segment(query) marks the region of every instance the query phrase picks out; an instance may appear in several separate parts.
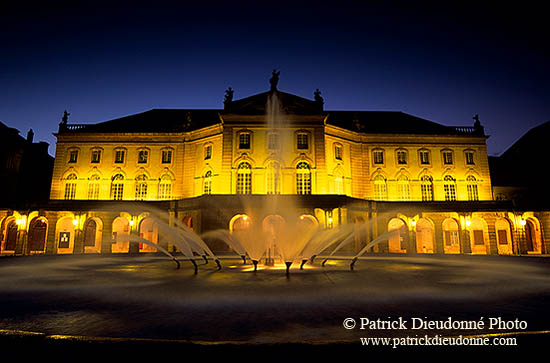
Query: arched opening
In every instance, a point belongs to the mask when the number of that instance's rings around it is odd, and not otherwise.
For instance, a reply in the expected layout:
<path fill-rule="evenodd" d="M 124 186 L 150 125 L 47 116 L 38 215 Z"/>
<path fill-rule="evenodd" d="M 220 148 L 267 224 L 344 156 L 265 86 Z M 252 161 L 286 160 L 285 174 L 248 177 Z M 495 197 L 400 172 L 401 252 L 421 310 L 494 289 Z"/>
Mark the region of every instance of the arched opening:
<path fill-rule="evenodd" d="M 91 218 L 86 221 L 84 226 L 83 233 L 83 237 L 84 253 L 99 253 L 101 246 L 101 238 L 102 230 L 100 220 L 95 218 Z"/>
<path fill-rule="evenodd" d="M 288 237 L 284 235 L 286 228 L 286 222 L 282 216 L 278 215 L 270 215 L 265 217 L 262 223 L 262 230 L 266 243 L 267 251 L 267 255 L 272 257 L 278 254 L 278 244 L 282 239 Z"/>
<path fill-rule="evenodd" d="M 204 194 L 208 195 L 212 193 L 212 172 L 213 171 L 209 170 L 204 174 L 203 183 L 203 194 Z"/>
<path fill-rule="evenodd" d="M 540 254 L 542 250 L 541 247 L 542 243 L 541 242 L 541 235 L 538 221 L 534 218 L 526 218 L 524 227 L 525 231 L 525 238 L 527 253 L 532 254 Z"/>
<path fill-rule="evenodd" d="M 153 243 L 158 244 L 159 235 L 158 232 L 158 223 L 151 218 L 147 217 L 142 220 L 139 226 L 139 236 Z M 157 252 L 156 248 L 147 244 L 139 243 L 139 252 Z"/>
<path fill-rule="evenodd" d="M 339 195 L 344 194 L 345 194 L 344 183 L 344 175 L 341 169 L 337 168 L 334 172 L 334 193 Z"/>
<path fill-rule="evenodd" d="M 409 178 L 405 175 L 400 175 L 397 179 L 397 194 L 398 200 L 405 201 L 406 201 L 410 200 L 410 185 Z"/>
<path fill-rule="evenodd" d="M 381 175 L 377 175 L 374 179 L 374 199 L 377 200 L 386 200 L 388 199 L 387 192 L 387 182 L 385 177 Z"/>
<path fill-rule="evenodd" d="M 231 233 L 237 232 L 241 232 L 249 230 L 251 227 L 251 221 L 249 217 L 245 214 L 238 214 L 232 218 L 229 224 L 229 228 Z"/>
<path fill-rule="evenodd" d="M 193 218 L 190 216 L 187 216 L 183 217 L 182 221 L 190 230 L 194 231 L 194 229 Z"/>
<path fill-rule="evenodd" d="M 303 161 L 297 164 L 296 169 L 296 194 L 311 194 L 311 172 L 309 164 Z"/>
<path fill-rule="evenodd" d="M 434 199 L 433 186 L 433 179 L 432 177 L 428 175 L 424 175 L 421 179 L 421 187 L 422 201 L 433 201 Z"/>
<path fill-rule="evenodd" d="M 405 253 L 407 250 L 408 234 L 408 230 L 407 226 L 403 220 L 399 218 L 392 218 L 388 224 L 388 231 L 396 231 L 396 233 L 392 233 L 389 238 L 389 252 L 394 253 Z"/>
<path fill-rule="evenodd" d="M 121 174 L 117 174 L 112 178 L 111 189 L 111 199 L 116 200 L 122 200 L 124 196 L 124 176 Z"/>
<path fill-rule="evenodd" d="M 14 252 L 16 248 L 17 241 L 18 235 L 18 226 L 15 219 L 12 219 L 8 221 L 6 228 L 5 236 L 5 240 L 3 244 L 3 252 L 5 251 L 10 252 Z"/>
<path fill-rule="evenodd" d="M 458 224 L 456 220 L 452 218 L 448 218 L 443 221 L 443 229 L 444 249 L 444 253 L 449 254 L 460 254 L 460 246 L 459 229 Z"/>
<path fill-rule="evenodd" d="M 487 244 L 485 233 L 486 229 L 485 227 L 485 223 L 482 219 L 478 218 L 472 218 L 470 222 L 469 231 L 470 229 L 470 235 L 471 249 L 473 254 L 487 254 Z"/>
<path fill-rule="evenodd" d="M 252 169 L 251 165 L 247 162 L 243 162 L 239 164 L 237 171 L 237 175 L 236 194 L 251 194 L 252 190 Z"/>
<path fill-rule="evenodd" d="M 432 223 L 428 220 L 424 218 L 420 218 L 416 223 L 416 245 L 418 253 L 434 253 L 434 229 Z"/>
<path fill-rule="evenodd" d="M 73 253 L 74 244 L 75 228 L 74 219 L 71 217 L 63 217 L 58 221 L 57 226 L 56 232 L 57 252 L 59 254 L 66 254 Z"/>
<path fill-rule="evenodd" d="M 135 181 L 135 200 L 147 200 L 148 186 L 148 180 L 147 175 L 143 174 L 136 177 Z"/>
<path fill-rule="evenodd" d="M 172 198 L 172 179 L 170 175 L 166 174 L 164 174 L 160 179 L 158 186 L 158 199 L 163 200 L 168 200 Z"/>
<path fill-rule="evenodd" d="M 124 217 L 118 217 L 113 221 L 112 228 L 113 243 L 112 246 L 112 253 L 129 253 L 129 243 L 130 225 L 129 221 Z"/>
<path fill-rule="evenodd" d="M 367 227 L 365 223 L 365 219 L 363 217 L 359 216 L 355 218 L 354 223 L 355 221 L 354 228 L 355 250 L 357 252 L 359 252 L 367 242 Z"/>
<path fill-rule="evenodd" d="M 495 226 L 497 237 L 497 245 L 498 253 L 502 255 L 508 255 L 513 254 L 513 249 L 511 235 L 512 237 L 511 229 L 511 225 L 509 221 L 505 218 L 501 218 L 496 221 Z"/>
<path fill-rule="evenodd" d="M 35 217 L 31 222 L 29 228 L 27 249 L 27 253 L 33 254 L 34 253 L 43 253 L 45 250 L 46 239 L 47 233 L 47 220 L 43 217 Z"/>
<path fill-rule="evenodd" d="M 445 201 L 455 201 L 457 200 L 456 195 L 456 181 L 452 176 L 448 175 L 444 177 L 444 185 Z"/>

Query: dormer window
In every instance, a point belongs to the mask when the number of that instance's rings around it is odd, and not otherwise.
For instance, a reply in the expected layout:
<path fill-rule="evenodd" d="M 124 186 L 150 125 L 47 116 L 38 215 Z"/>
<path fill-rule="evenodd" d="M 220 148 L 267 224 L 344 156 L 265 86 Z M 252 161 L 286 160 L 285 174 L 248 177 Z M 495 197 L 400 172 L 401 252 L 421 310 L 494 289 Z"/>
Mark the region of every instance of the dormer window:
<path fill-rule="evenodd" d="M 384 151 L 382 150 L 374 150 L 373 153 L 373 163 L 376 165 L 383 165 L 384 163 Z"/>
<path fill-rule="evenodd" d="M 466 165 L 475 165 L 474 156 L 474 152 L 472 151 L 466 151 L 465 154 Z"/>
<path fill-rule="evenodd" d="M 406 165 L 407 163 L 407 152 L 404 150 L 398 150 L 396 153 L 397 160 L 397 164 L 400 165 Z"/>
<path fill-rule="evenodd" d="M 204 148 L 204 160 L 210 160 L 212 157 L 212 144 L 206 144 Z"/>
<path fill-rule="evenodd" d="M 442 152 L 443 164 L 446 165 L 452 165 L 453 163 L 453 152 L 451 151 L 444 151 Z"/>
<path fill-rule="evenodd" d="M 280 135 L 277 133 L 269 133 L 268 136 L 268 149 L 271 150 L 276 150 L 280 149 Z"/>
<path fill-rule="evenodd" d="M 341 161 L 343 157 L 343 148 L 341 144 L 335 143 L 334 146 L 334 158 L 337 160 Z"/>

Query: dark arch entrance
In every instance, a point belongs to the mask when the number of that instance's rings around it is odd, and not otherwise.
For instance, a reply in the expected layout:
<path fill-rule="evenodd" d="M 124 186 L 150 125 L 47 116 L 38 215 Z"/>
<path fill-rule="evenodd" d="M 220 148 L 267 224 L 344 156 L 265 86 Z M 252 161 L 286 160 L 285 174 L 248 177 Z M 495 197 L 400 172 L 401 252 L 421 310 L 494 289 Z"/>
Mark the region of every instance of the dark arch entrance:
<path fill-rule="evenodd" d="M 536 241 L 536 229 L 534 224 L 531 220 L 527 219 L 526 221 L 525 230 L 526 239 L 527 251 L 529 252 L 533 252 L 535 251 Z"/>
<path fill-rule="evenodd" d="M 30 225 L 28 237 L 28 242 L 27 253 L 36 252 L 44 252 L 46 239 L 47 227 L 47 223 L 45 219 L 41 217 L 37 217 L 32 220 Z"/>
<path fill-rule="evenodd" d="M 96 242 L 96 238 L 97 224 L 93 219 L 89 219 L 86 224 L 84 230 L 84 247 L 95 247 Z"/>
<path fill-rule="evenodd" d="M 4 246 L 4 250 L 7 251 L 15 251 L 17 241 L 18 231 L 18 227 L 15 221 L 16 220 L 11 220 L 8 224 L 6 230 L 6 241 Z"/>

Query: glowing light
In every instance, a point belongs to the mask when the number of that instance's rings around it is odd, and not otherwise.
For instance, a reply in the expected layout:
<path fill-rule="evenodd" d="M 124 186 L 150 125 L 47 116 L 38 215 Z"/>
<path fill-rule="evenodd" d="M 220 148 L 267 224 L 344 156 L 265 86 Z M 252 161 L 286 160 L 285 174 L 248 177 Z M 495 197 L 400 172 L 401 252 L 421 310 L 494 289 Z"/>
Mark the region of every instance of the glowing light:
<path fill-rule="evenodd" d="M 521 225 L 524 226 L 525 226 L 527 222 L 526 221 L 525 219 L 521 219 L 520 222 Z"/>
<path fill-rule="evenodd" d="M 417 221 L 416 220 L 412 220 L 411 223 L 412 227 L 415 227 L 417 223 Z"/>
<path fill-rule="evenodd" d="M 16 219 L 16 223 L 17 225 L 21 225 L 22 223 L 22 219 Z"/>
<path fill-rule="evenodd" d="M 328 223 L 332 223 L 333 221 L 332 217 L 329 217 L 328 219 Z"/>
<path fill-rule="evenodd" d="M 247 221 L 248 220 L 248 216 L 245 215 L 242 217 L 244 221 Z"/>
<path fill-rule="evenodd" d="M 471 221 L 470 220 L 466 220 L 465 224 L 466 224 L 467 227 L 470 227 L 471 223 Z"/>
<path fill-rule="evenodd" d="M 132 220 L 131 219 L 129 223 L 131 227 L 132 226 L 133 226 L 135 222 L 133 219 Z"/>
<path fill-rule="evenodd" d="M 73 219 L 72 223 L 73 223 L 74 226 L 77 226 L 78 222 L 78 220 L 77 219 Z"/>

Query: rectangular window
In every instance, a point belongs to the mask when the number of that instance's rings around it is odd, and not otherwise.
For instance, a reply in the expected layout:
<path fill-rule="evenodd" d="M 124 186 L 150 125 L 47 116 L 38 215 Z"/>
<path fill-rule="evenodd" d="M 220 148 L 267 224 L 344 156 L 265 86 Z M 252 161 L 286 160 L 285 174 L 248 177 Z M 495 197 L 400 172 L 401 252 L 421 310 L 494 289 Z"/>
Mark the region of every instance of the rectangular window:
<path fill-rule="evenodd" d="M 449 230 L 445 231 L 444 232 L 445 245 L 449 247 L 452 246 L 456 246 L 459 244 L 458 231 L 447 231 Z"/>
<path fill-rule="evenodd" d="M 207 160 L 211 159 L 212 155 L 212 145 L 208 145 L 205 147 L 204 156 L 204 160 Z"/>
<path fill-rule="evenodd" d="M 309 149 L 309 145 L 308 134 L 303 133 L 299 133 L 298 135 L 297 133 L 297 149 L 300 150 L 305 150 Z"/>
<path fill-rule="evenodd" d="M 146 150 L 140 150 L 138 153 L 138 163 L 141 164 L 146 164 L 148 161 L 148 151 Z"/>
<path fill-rule="evenodd" d="M 91 157 L 91 163 L 100 163 L 101 159 L 101 150 L 92 150 Z"/>
<path fill-rule="evenodd" d="M 450 151 L 447 151 L 443 152 L 443 161 L 445 165 L 452 165 L 453 163 L 453 153 Z"/>
<path fill-rule="evenodd" d="M 115 163 L 119 164 L 120 163 L 124 163 L 125 157 L 125 150 L 115 150 Z"/>
<path fill-rule="evenodd" d="M 507 231 L 505 230 L 498 230 L 497 232 L 498 240 L 498 244 L 501 245 L 506 245 L 508 244 L 508 240 Z"/>
<path fill-rule="evenodd" d="M 237 180 L 237 194 L 250 194 L 251 192 L 251 173 L 238 173 Z"/>
<path fill-rule="evenodd" d="M 71 150 L 69 153 L 69 158 L 68 162 L 71 163 L 76 163 L 78 158 L 78 150 Z"/>
<path fill-rule="evenodd" d="M 384 164 L 384 155 L 383 151 L 374 151 L 373 154 L 373 158 L 374 164 Z"/>
<path fill-rule="evenodd" d="M 407 164 L 407 153 L 404 151 L 398 151 L 397 154 L 397 162 L 399 165 L 403 165 Z"/>
<path fill-rule="evenodd" d="M 147 183 L 141 182 L 137 183 L 136 182 L 135 191 L 135 199 L 138 200 L 146 200 L 147 198 Z"/>
<path fill-rule="evenodd" d="M 466 152 L 465 154 L 466 160 L 466 164 L 469 165 L 475 165 L 474 160 L 474 153 L 472 152 Z"/>
<path fill-rule="evenodd" d="M 335 159 L 338 160 L 342 160 L 342 146 L 338 145 L 335 145 L 334 150 Z"/>
<path fill-rule="evenodd" d="M 430 163 L 429 151 L 420 151 L 420 164 L 423 165 L 429 165 Z"/>
<path fill-rule="evenodd" d="M 162 153 L 162 163 L 165 164 L 170 164 L 172 161 L 172 150 L 163 150 Z"/>
<path fill-rule="evenodd" d="M 248 133 L 240 133 L 239 136 L 239 149 L 250 149 L 250 136 L 252 136 Z"/>
<path fill-rule="evenodd" d="M 481 230 L 473 230 L 473 233 L 474 245 L 484 245 L 484 240 L 483 231 Z"/>
<path fill-rule="evenodd" d="M 268 149 L 273 150 L 278 150 L 280 147 L 280 139 L 279 134 L 273 133 L 272 133 L 268 135 Z"/>

